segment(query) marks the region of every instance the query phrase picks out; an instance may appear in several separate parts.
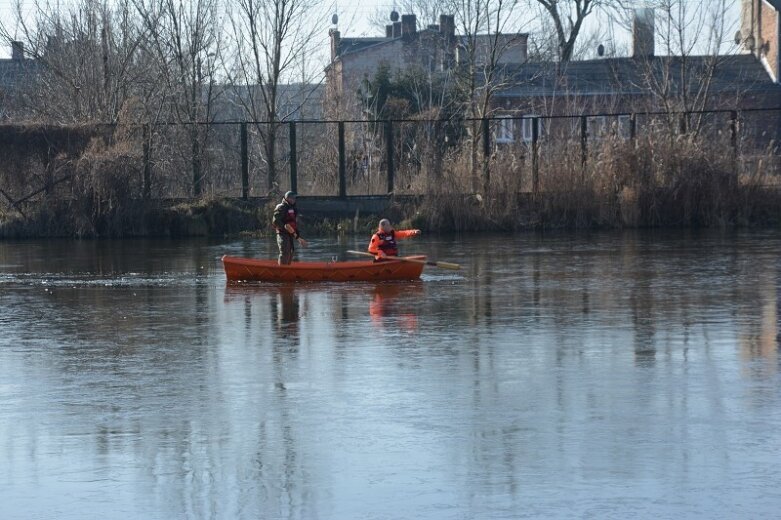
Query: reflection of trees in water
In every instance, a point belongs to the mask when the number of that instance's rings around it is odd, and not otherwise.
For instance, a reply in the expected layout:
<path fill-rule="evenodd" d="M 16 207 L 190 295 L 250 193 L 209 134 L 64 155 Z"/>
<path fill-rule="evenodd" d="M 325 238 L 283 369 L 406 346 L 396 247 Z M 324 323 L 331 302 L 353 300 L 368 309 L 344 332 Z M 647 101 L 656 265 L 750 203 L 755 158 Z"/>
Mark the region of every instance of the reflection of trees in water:
<path fill-rule="evenodd" d="M 182 510 L 194 510 L 197 516 L 213 515 L 213 510 L 201 509 L 204 499 L 216 501 L 218 511 L 232 515 L 241 510 L 256 511 L 262 517 L 302 517 L 317 499 L 309 480 L 311 470 L 307 461 L 305 441 L 310 432 L 299 432 L 301 387 L 290 385 L 298 382 L 299 358 L 301 346 L 301 315 L 310 291 L 291 285 L 249 285 L 227 286 L 224 299 L 225 313 L 240 308 L 245 348 L 253 347 L 252 356 L 239 353 L 243 371 L 235 376 L 245 384 L 257 383 L 257 391 L 243 397 L 246 401 L 241 410 L 235 410 L 241 417 L 225 417 L 230 423 L 212 425 L 214 438 L 195 455 L 205 467 L 219 469 L 223 480 L 234 482 L 234 488 L 228 489 L 217 484 L 218 479 L 199 479 L 204 488 L 196 497 L 183 497 Z M 225 435 L 227 445 L 214 449 L 214 441 Z M 232 497 L 237 502 L 225 503 L 224 496 Z"/>
<path fill-rule="evenodd" d="M 755 305 L 745 311 L 745 315 L 741 316 L 741 325 L 739 335 L 741 355 L 745 363 L 744 367 L 747 373 L 759 378 L 775 375 L 779 370 L 779 338 L 781 323 L 779 316 L 779 306 L 781 302 L 781 284 L 775 262 L 769 266 L 765 266 L 757 273 L 758 283 Z"/>

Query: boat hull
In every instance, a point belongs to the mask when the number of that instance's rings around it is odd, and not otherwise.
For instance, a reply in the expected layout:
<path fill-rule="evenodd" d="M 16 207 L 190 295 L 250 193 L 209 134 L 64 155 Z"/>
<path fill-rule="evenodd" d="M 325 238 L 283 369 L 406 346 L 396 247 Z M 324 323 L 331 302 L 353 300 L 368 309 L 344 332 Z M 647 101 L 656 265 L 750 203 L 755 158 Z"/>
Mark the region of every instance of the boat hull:
<path fill-rule="evenodd" d="M 228 282 L 266 281 L 271 282 L 318 282 L 322 281 L 335 282 L 402 280 L 412 280 L 420 278 L 424 264 L 397 260 L 387 260 L 379 262 L 369 261 L 323 262 L 297 262 L 281 267 L 275 260 L 264 260 L 233 257 L 225 255 L 222 260 Z M 409 258 L 424 261 L 426 256 L 417 256 Z"/>

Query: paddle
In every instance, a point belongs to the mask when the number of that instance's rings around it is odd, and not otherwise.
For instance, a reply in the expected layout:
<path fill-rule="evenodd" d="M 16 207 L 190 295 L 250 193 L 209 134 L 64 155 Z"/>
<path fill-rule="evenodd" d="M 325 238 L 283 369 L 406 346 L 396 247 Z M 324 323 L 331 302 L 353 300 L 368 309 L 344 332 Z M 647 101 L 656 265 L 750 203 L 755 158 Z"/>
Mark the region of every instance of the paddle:
<path fill-rule="evenodd" d="M 440 268 L 454 270 L 458 270 L 462 267 L 458 264 L 440 261 L 436 262 L 419 260 L 414 258 L 404 257 L 388 257 L 389 259 L 421 264 Z M 374 254 L 366 252 L 348 250 L 347 253 L 355 255 L 366 256 L 375 258 Z"/>

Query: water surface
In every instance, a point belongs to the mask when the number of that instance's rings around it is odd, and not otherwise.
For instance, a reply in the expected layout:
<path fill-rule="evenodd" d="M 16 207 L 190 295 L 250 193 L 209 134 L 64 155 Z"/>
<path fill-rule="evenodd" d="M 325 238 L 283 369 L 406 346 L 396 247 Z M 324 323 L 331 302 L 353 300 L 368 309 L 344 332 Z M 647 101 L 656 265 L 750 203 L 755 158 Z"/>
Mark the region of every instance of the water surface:
<path fill-rule="evenodd" d="M 274 256 L 274 241 L 0 241 L 0 518 L 339 518 L 649 518 L 769 518 L 781 511 L 781 377 L 779 373 L 779 233 L 671 233 L 427 237 L 403 244 L 406 253 L 423 252 L 465 265 L 462 272 L 427 270 L 419 283 L 226 286 L 220 255 Z M 319 239 L 301 256 L 310 259 L 345 258 L 344 251 L 366 246 L 361 242 Z"/>

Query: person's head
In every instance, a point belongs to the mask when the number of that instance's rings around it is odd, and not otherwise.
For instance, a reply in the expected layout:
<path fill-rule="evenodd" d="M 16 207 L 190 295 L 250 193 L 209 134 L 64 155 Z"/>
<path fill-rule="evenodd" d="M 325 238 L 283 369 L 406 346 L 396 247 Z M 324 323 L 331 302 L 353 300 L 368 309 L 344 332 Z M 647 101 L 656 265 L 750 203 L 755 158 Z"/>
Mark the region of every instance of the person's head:
<path fill-rule="evenodd" d="M 297 196 L 297 194 L 293 191 L 287 191 L 284 196 L 285 200 L 286 200 L 291 204 L 295 204 Z"/>
<path fill-rule="evenodd" d="M 381 219 L 379 222 L 378 229 L 383 232 L 387 233 L 393 230 L 393 228 L 389 220 L 387 219 Z"/>

